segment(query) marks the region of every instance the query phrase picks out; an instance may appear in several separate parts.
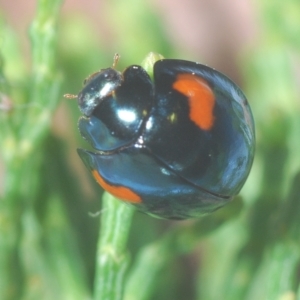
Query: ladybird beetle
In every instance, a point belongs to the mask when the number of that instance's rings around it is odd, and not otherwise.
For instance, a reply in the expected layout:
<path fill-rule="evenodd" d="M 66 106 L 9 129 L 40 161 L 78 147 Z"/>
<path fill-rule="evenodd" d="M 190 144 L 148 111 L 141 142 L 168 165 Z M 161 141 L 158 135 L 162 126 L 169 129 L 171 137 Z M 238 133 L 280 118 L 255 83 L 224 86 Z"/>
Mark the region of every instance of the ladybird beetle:
<path fill-rule="evenodd" d="M 253 117 L 247 100 L 240 88 L 223 74 L 207 66 L 195 62 L 173 59 L 158 59 L 153 66 L 153 80 L 144 68 L 138 65 L 132 65 L 126 68 L 122 74 L 115 67 L 103 69 L 87 78 L 83 88 L 78 95 L 72 95 L 78 99 L 79 108 L 83 115 L 79 120 L 78 126 L 82 137 L 88 141 L 95 150 L 94 152 L 78 148 L 78 153 L 86 166 L 103 189 L 120 199 L 134 205 L 141 211 L 157 217 L 169 219 L 184 219 L 196 217 L 215 210 L 227 203 L 240 191 L 249 173 L 254 155 L 255 138 Z"/>

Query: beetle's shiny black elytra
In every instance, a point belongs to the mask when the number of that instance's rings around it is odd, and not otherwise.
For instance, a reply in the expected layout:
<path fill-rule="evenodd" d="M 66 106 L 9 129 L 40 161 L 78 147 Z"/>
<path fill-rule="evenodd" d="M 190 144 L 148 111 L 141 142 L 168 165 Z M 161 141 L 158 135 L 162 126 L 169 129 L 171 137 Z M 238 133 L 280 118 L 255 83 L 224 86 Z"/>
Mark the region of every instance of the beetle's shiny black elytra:
<path fill-rule="evenodd" d="M 122 74 L 114 68 L 104 69 L 88 78 L 82 90 L 78 95 L 79 108 L 84 116 L 79 119 L 79 129 L 81 134 L 94 148 L 95 152 L 78 149 L 78 153 L 99 184 L 106 190 L 120 199 L 134 205 L 141 211 L 158 217 L 172 219 L 183 219 L 197 217 L 205 213 L 212 212 L 225 204 L 240 191 L 249 173 L 254 156 L 255 138 L 253 117 L 247 101 L 241 90 L 227 77 L 215 70 L 195 62 L 170 59 L 162 59 L 155 62 L 153 69 L 153 82 L 143 67 L 136 65 L 129 66 Z"/>

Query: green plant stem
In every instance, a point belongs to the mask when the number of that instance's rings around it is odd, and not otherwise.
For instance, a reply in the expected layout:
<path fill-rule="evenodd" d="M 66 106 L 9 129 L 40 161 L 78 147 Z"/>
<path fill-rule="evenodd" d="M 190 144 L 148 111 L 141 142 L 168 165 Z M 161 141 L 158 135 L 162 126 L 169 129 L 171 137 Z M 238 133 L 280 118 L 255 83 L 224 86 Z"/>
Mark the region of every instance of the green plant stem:
<path fill-rule="evenodd" d="M 126 205 L 106 192 L 103 196 L 103 212 L 101 220 L 101 224 L 100 233 L 98 241 L 98 246 L 96 262 L 96 274 L 95 281 L 94 300 L 121 300 L 122 298 L 124 286 L 124 275 L 128 265 L 129 261 L 126 245 L 131 224 L 134 208 L 128 205 Z"/>
<path fill-rule="evenodd" d="M 15 108 L 12 112 L 5 115 L 2 120 L 6 125 L 1 133 L 1 153 L 3 157 L 6 171 L 5 180 L 3 184 L 4 190 L 3 198 L 0 202 L 0 299 L 17 299 L 22 292 L 23 272 L 21 265 L 22 259 L 19 252 L 20 241 L 22 237 L 22 220 L 24 209 L 28 210 L 34 201 L 36 189 L 36 183 L 40 162 L 40 146 L 49 129 L 50 119 L 58 101 L 58 94 L 61 81 L 56 72 L 55 45 L 55 36 L 58 13 L 62 0 L 39 0 L 36 16 L 30 31 L 32 42 L 32 71 L 29 97 L 23 109 Z M 19 99 L 13 99 L 14 104 L 20 103 Z"/>
<path fill-rule="evenodd" d="M 56 56 L 56 41 L 57 23 L 62 0 L 39 0 L 36 17 L 31 26 L 30 31 L 30 35 L 32 46 L 32 84 L 30 96 L 30 102 L 32 106 L 28 113 L 25 126 L 22 127 L 22 133 L 29 138 L 26 144 L 30 145 L 33 140 L 37 144 L 46 134 L 53 112 L 57 105 L 59 98 L 61 79 L 57 69 Z M 28 127 L 31 134 L 28 135 Z"/>

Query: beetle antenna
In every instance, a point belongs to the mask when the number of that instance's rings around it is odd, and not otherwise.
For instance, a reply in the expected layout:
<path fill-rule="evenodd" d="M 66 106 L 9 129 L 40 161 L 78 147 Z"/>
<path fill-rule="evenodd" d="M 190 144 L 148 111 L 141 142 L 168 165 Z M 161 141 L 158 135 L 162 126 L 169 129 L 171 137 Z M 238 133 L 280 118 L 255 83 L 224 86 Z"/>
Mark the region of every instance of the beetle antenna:
<path fill-rule="evenodd" d="M 113 63 L 112 68 L 115 69 L 117 65 L 120 58 L 120 55 L 117 53 L 116 52 L 113 59 Z"/>
<path fill-rule="evenodd" d="M 62 97 L 69 99 L 74 99 L 78 97 L 78 95 L 72 94 L 64 94 L 64 96 Z"/>

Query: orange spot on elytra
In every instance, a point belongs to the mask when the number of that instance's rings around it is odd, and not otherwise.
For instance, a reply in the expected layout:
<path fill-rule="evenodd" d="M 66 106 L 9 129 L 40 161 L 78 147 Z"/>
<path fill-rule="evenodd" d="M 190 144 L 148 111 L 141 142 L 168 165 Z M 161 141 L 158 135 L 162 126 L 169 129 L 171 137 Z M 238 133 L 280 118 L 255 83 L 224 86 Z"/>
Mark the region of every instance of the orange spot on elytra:
<path fill-rule="evenodd" d="M 207 82 L 203 79 L 195 75 L 189 74 L 181 74 L 177 76 L 177 80 L 173 83 L 173 88 L 188 97 L 189 104 L 190 110 L 190 119 L 199 126 L 202 130 L 210 130 L 214 123 L 215 118 L 213 114 L 213 110 L 215 103 L 215 99 L 214 94 Z"/>
<path fill-rule="evenodd" d="M 111 194 L 122 200 L 134 203 L 140 203 L 142 200 L 139 195 L 138 195 L 128 188 L 121 186 L 115 186 L 111 185 L 104 181 L 104 180 L 98 172 L 97 170 L 92 170 L 92 174 L 100 186 Z"/>

